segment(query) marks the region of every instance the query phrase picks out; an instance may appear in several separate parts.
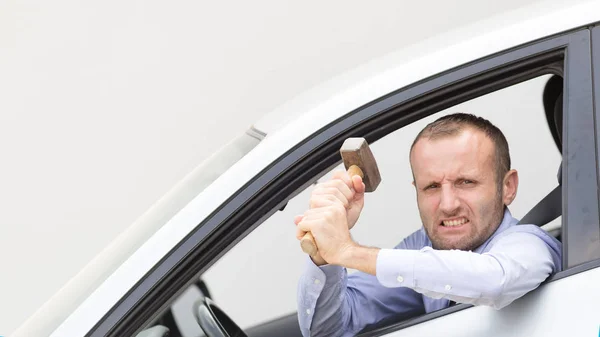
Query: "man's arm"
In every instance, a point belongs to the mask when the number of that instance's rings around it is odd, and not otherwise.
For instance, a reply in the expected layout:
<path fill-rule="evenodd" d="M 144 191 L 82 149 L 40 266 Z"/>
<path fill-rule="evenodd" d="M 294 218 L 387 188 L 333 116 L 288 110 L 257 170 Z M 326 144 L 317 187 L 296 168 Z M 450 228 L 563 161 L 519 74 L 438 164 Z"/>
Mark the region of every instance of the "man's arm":
<path fill-rule="evenodd" d="M 392 289 L 385 287 L 378 282 L 375 276 L 359 272 L 348 275 L 345 268 L 333 265 L 316 266 L 308 257 L 305 271 L 298 284 L 298 318 L 303 336 L 352 336 L 366 327 L 392 315 L 402 317 L 412 317 L 424 313 L 424 308 L 421 295 L 409 288 L 398 288 Z"/>
<path fill-rule="evenodd" d="M 457 302 L 478 305 L 487 305 L 499 309 L 534 289 L 559 267 L 554 264 L 549 248 L 543 241 L 533 234 L 522 232 L 515 232 L 500 238 L 489 252 L 482 254 L 457 250 L 435 250 L 428 247 L 418 250 L 377 249 L 355 246 L 347 251 L 337 264 L 376 275 L 379 282 L 386 287 L 407 287 L 432 298 L 446 298 Z"/>
<path fill-rule="evenodd" d="M 315 264 L 307 257 L 305 271 L 298 284 L 298 311 L 300 326 L 304 336 L 349 336 L 354 335 L 368 326 L 387 318 L 405 319 L 425 313 L 422 295 L 409 288 L 395 288 L 391 289 L 382 285 L 375 276 L 361 272 L 357 272 L 347 275 L 346 268 L 334 265 L 317 265 L 325 263 L 320 256 L 316 256 Z M 420 231 L 416 231 L 397 245 L 395 249 L 410 249 L 421 247 L 424 234 Z"/>

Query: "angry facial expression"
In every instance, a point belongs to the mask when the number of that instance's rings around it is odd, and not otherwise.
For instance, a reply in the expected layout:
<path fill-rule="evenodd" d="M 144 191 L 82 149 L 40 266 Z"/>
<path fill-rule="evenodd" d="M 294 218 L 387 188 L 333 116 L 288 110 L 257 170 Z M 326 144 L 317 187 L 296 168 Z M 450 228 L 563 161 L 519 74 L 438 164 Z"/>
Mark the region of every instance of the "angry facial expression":
<path fill-rule="evenodd" d="M 487 240 L 497 228 L 503 217 L 504 203 L 502 189 L 498 183 L 495 167 L 495 151 L 493 142 L 482 132 L 466 127 L 459 134 L 435 139 L 423 138 L 416 143 L 411 154 L 411 164 L 413 171 L 418 207 L 423 225 L 435 249 L 450 249 L 473 250 Z"/>

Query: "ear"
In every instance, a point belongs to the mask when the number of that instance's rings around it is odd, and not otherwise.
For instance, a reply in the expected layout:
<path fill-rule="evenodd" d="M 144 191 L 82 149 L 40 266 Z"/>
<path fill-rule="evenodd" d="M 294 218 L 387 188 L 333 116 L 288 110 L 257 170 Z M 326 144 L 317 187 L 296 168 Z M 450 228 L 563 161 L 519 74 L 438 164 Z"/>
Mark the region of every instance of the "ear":
<path fill-rule="evenodd" d="M 517 193 L 518 186 L 519 180 L 517 171 L 513 169 L 507 172 L 504 178 L 502 187 L 503 191 L 502 195 L 503 197 L 503 203 L 507 206 L 511 204 L 515 198 Z"/>

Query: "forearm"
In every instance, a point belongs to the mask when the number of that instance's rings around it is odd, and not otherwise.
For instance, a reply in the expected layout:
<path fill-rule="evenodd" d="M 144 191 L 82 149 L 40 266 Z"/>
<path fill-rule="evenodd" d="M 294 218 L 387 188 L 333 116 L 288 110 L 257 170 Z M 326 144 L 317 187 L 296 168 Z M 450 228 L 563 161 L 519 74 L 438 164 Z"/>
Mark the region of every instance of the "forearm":
<path fill-rule="evenodd" d="M 377 278 L 385 287 L 408 287 L 431 298 L 445 298 L 459 302 L 477 304 L 472 302 L 482 300 L 495 298 L 500 292 L 505 282 L 503 269 L 499 262 L 490 256 L 462 251 L 448 251 L 434 250 L 428 247 L 421 250 L 384 250 L 380 252 Z"/>
<path fill-rule="evenodd" d="M 346 270 L 340 266 L 328 265 L 320 268 L 308 261 L 305 273 L 301 277 L 298 287 L 298 317 L 302 334 L 306 336 L 344 336 L 344 330 L 347 326 L 346 322 L 349 311 L 345 297 L 347 278 Z"/>
<path fill-rule="evenodd" d="M 421 250 L 382 250 L 378 255 L 377 276 L 380 283 L 387 287 L 408 287 L 431 298 L 446 298 L 457 302 L 492 306 L 496 308 L 500 308 L 510 303 L 527 292 L 537 287 L 552 271 L 552 261 L 544 247 L 538 250 L 532 250 L 527 247 L 523 247 L 524 252 L 516 254 L 514 249 L 508 253 L 499 250 L 481 254 L 464 251 L 452 250 L 440 251 L 427 247 Z"/>
<path fill-rule="evenodd" d="M 356 245 L 348 248 L 342 255 L 339 262 L 335 263 L 346 268 L 358 270 L 371 275 L 376 275 L 376 269 L 378 254 L 380 250 L 379 248 L 367 247 Z"/>
<path fill-rule="evenodd" d="M 420 295 L 409 289 L 397 289 L 393 290 L 382 286 L 373 275 L 358 272 L 351 275 L 347 275 L 346 269 L 337 265 L 327 265 L 318 267 L 308 259 L 305 272 L 301 277 L 298 289 L 298 314 L 301 330 L 304 336 L 352 336 L 369 324 L 373 324 L 390 315 L 397 314 L 405 314 L 409 317 L 414 314 L 422 312 L 423 307 Z M 359 267 L 367 261 L 375 261 L 376 253 L 368 250 L 366 255 L 349 255 L 356 258 L 357 263 L 347 267 Z"/>

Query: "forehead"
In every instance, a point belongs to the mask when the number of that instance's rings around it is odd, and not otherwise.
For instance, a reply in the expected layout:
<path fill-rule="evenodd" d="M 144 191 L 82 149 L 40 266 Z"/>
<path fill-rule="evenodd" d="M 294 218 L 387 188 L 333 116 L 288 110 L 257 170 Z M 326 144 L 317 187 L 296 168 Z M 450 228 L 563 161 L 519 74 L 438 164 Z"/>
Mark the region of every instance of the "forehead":
<path fill-rule="evenodd" d="M 430 138 L 421 138 L 415 145 L 410 155 L 410 159 L 415 179 L 421 177 L 425 179 L 439 179 L 443 177 L 453 178 L 459 175 L 477 175 L 491 173 L 493 168 L 494 148 L 492 141 L 481 131 L 470 128 L 465 128 L 456 135 L 446 136 L 432 139 Z"/>

